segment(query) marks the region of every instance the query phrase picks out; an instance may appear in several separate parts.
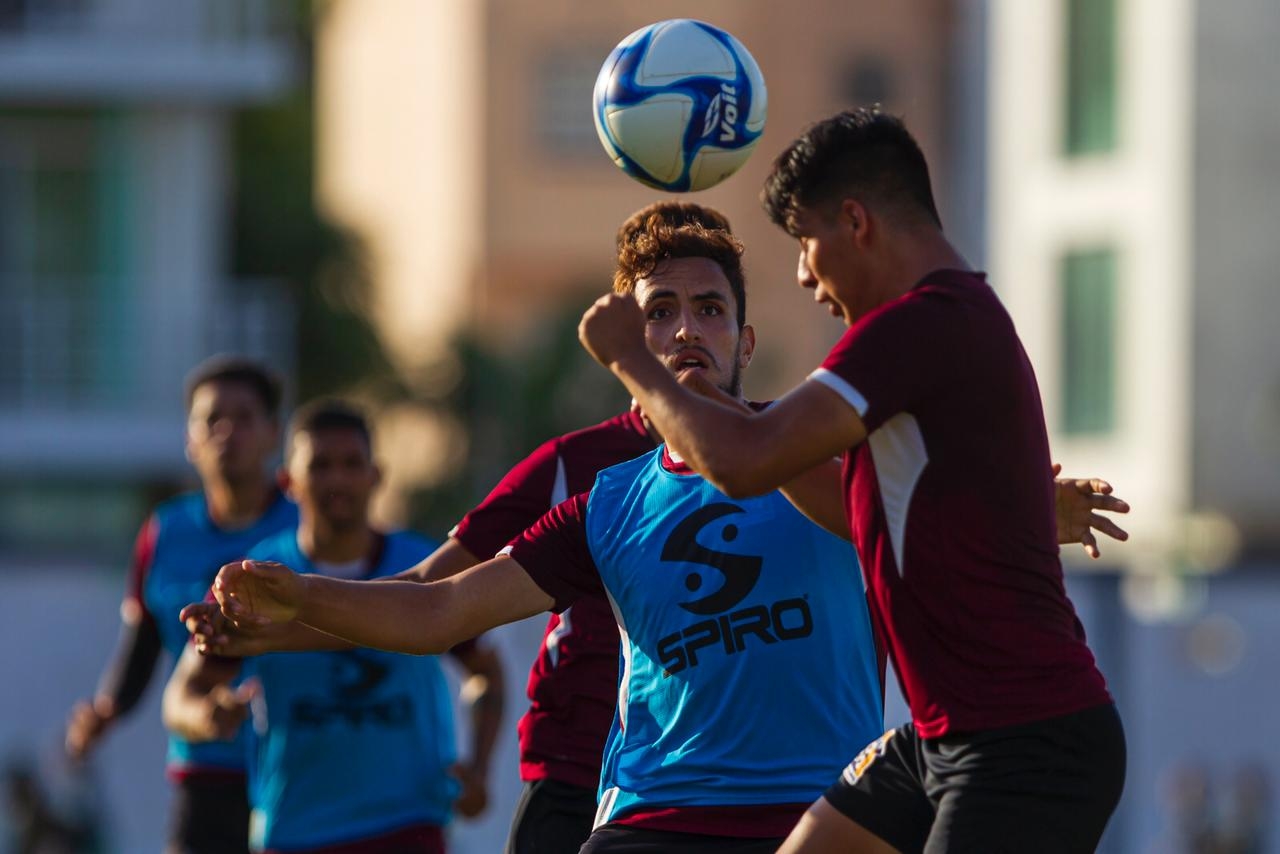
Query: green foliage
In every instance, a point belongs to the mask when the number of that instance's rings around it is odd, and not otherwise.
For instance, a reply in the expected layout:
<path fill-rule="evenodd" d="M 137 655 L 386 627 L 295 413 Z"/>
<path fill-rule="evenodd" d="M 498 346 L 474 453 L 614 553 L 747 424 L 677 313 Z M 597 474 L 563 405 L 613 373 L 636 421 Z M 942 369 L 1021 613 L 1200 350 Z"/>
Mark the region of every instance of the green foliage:
<path fill-rule="evenodd" d="M 388 379 L 395 376 L 365 315 L 370 287 L 362 248 L 356 239 L 322 220 L 314 202 L 314 106 L 312 90 L 302 87 L 286 99 L 238 111 L 233 123 L 234 176 L 232 206 L 232 271 L 236 276 L 277 278 L 287 282 L 296 310 L 298 376 L 295 391 L 298 400 L 342 392 L 371 378 Z"/>
<path fill-rule="evenodd" d="M 630 402 L 624 388 L 590 358 L 577 341 L 576 329 L 587 299 L 569 300 L 537 328 L 528 341 L 512 352 L 498 353 L 474 334 L 464 333 L 454 342 L 454 351 L 462 364 L 461 381 L 439 404 L 465 425 L 469 444 L 467 462 L 451 480 L 411 498 L 412 522 L 423 531 L 445 532 L 488 493 L 507 470 L 541 443 L 556 436 L 597 423 L 626 409 Z"/>

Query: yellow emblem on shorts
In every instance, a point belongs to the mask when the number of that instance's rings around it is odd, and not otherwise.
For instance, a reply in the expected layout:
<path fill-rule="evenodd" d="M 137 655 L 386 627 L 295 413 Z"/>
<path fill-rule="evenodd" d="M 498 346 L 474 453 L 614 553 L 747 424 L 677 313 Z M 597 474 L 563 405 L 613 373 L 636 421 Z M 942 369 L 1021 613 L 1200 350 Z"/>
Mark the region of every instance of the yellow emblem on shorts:
<path fill-rule="evenodd" d="M 889 740 L 896 734 L 896 728 L 888 731 L 864 748 L 842 772 L 842 777 L 847 785 L 855 785 L 859 779 L 874 762 L 878 758 L 884 754 Z"/>

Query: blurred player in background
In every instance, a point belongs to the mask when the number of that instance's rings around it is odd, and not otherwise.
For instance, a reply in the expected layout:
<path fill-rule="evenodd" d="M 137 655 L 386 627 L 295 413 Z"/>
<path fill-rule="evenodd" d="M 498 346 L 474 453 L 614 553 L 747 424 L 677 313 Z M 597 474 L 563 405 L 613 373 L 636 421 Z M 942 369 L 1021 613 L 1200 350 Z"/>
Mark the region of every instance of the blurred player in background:
<path fill-rule="evenodd" d="M 848 516 L 835 528 L 854 539 L 864 562 L 874 618 L 890 652 L 914 720 L 872 743 L 809 811 L 782 851 L 918 852 L 923 851 L 1092 852 L 1119 799 L 1126 769 L 1122 725 L 1065 590 L 1055 535 L 1055 494 L 1044 474 L 1050 470 L 1048 442 L 1036 379 L 1008 315 L 980 273 L 974 273 L 942 233 L 922 153 L 900 121 L 873 110 L 852 110 L 815 124 L 777 159 L 763 195 L 770 218 L 800 241 L 798 281 L 850 327 L 820 369 L 768 410 L 751 414 L 698 397 L 678 384 L 646 348 L 647 314 L 633 299 L 603 298 L 585 315 L 579 332 L 589 351 L 623 381 L 673 448 L 730 496 L 763 494 L 843 454 L 844 484 L 833 478 L 814 514 L 842 505 Z"/>
<path fill-rule="evenodd" d="M 240 555 L 268 535 L 297 525 L 297 509 L 279 492 L 268 466 L 279 442 L 280 385 L 276 378 L 260 364 L 232 357 L 215 357 L 196 367 L 186 380 L 186 454 L 200 478 L 202 489 L 161 503 L 138 533 L 122 613 L 122 638 L 93 699 L 75 705 L 66 732 L 66 749 L 75 758 L 87 757 L 112 725 L 135 708 L 149 682 L 162 649 L 170 654 L 170 668 L 186 645 L 187 635 L 176 611 L 207 589 L 220 565 Z M 198 745 L 170 736 L 167 773 L 176 788 L 167 846 L 169 852 L 245 852 L 247 844 L 248 810 L 245 794 L 243 745 L 236 742 Z"/>
<path fill-rule="evenodd" d="M 255 712 L 249 764 L 252 846 L 255 850 L 397 852 L 444 852 L 443 830 L 456 797 L 465 813 L 474 814 L 485 804 L 483 773 L 457 773 L 451 696 L 438 659 L 362 650 L 279 653 L 240 659 L 199 655 L 189 643 L 165 693 L 165 724 L 192 741 L 207 742 L 233 738 L 252 703 Z M 295 417 L 288 442 L 287 489 L 301 510 L 298 526 L 265 540 L 249 553 L 256 559 L 276 560 L 325 577 L 357 579 L 386 578 L 416 564 L 432 551 L 433 544 L 409 532 L 383 534 L 370 527 L 367 509 L 381 478 L 373 457 L 369 425 L 358 411 L 343 403 L 322 401 L 303 408 Z M 496 654 L 473 639 L 449 651 L 465 667 L 478 696 L 504 677 Z M 466 769 L 487 769 L 495 731 L 476 731 Z M 456 773 L 464 786 L 459 796 Z"/>

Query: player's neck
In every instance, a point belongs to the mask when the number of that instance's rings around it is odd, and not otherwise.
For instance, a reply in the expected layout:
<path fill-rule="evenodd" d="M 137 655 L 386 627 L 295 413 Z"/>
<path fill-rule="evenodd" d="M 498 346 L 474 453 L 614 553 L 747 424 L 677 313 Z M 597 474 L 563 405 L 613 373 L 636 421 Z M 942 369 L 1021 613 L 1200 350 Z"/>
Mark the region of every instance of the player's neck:
<path fill-rule="evenodd" d="M 359 560 L 366 557 L 372 552 L 376 534 L 367 524 L 348 529 L 336 529 L 317 519 L 304 519 L 299 522 L 298 535 L 298 544 L 304 555 L 311 561 L 338 564 Z"/>
<path fill-rule="evenodd" d="M 210 517 L 221 528 L 234 530 L 252 525 L 262 516 L 275 492 L 275 486 L 268 477 L 264 477 L 241 483 L 232 483 L 224 481 L 206 482 L 203 488 Z"/>
<path fill-rule="evenodd" d="M 950 243 L 940 231 L 930 228 L 914 233 L 898 247 L 895 253 L 897 279 L 901 284 L 903 292 L 912 288 L 932 272 L 946 269 L 967 271 L 971 269 L 969 263 Z"/>

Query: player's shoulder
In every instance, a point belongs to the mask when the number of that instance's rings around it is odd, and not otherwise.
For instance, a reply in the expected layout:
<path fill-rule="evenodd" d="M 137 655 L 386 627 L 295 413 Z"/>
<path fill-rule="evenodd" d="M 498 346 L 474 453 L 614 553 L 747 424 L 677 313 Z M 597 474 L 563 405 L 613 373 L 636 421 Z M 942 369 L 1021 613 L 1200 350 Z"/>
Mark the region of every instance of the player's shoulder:
<path fill-rule="evenodd" d="M 585 451 L 593 451 L 603 446 L 622 445 L 636 448 L 640 451 L 653 447 L 653 442 L 644 427 L 642 419 L 635 413 L 628 411 L 614 416 L 591 426 L 564 434 L 549 442 L 561 453 L 575 453 Z"/>
<path fill-rule="evenodd" d="M 925 276 L 919 283 L 900 298 L 884 307 L 891 310 L 900 310 L 904 308 L 917 311 L 926 311 L 934 307 L 951 307 L 960 304 L 1003 312 L 1003 306 L 994 290 L 988 282 L 984 272 L 961 270 L 936 270 Z"/>
<path fill-rule="evenodd" d="M 620 491 L 630 490 L 644 471 L 653 465 L 655 458 L 661 454 L 662 445 L 639 456 L 601 469 L 597 474 L 595 483 L 591 491 L 592 498 L 604 498 Z"/>

